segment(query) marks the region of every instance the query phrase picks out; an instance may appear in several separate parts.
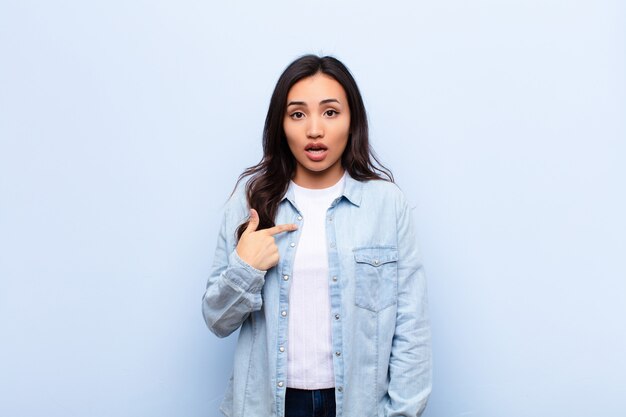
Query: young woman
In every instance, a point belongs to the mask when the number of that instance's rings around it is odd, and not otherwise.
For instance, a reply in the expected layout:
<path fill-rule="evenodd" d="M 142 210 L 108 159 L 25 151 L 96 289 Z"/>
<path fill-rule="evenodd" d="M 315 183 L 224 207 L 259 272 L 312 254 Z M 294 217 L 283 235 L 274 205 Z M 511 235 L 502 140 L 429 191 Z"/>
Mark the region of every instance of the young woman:
<path fill-rule="evenodd" d="M 270 102 L 263 134 L 263 157 L 259 163 L 243 172 L 225 209 L 212 270 L 203 299 L 203 314 L 210 331 L 223 338 L 240 328 L 233 373 L 220 409 L 228 417 L 329 417 L 420 416 L 431 392 L 431 353 L 425 279 L 412 223 L 410 208 L 389 171 L 373 156 L 369 143 L 366 113 L 358 87 L 347 68 L 335 58 L 306 55 L 292 62 L 279 78 Z"/>

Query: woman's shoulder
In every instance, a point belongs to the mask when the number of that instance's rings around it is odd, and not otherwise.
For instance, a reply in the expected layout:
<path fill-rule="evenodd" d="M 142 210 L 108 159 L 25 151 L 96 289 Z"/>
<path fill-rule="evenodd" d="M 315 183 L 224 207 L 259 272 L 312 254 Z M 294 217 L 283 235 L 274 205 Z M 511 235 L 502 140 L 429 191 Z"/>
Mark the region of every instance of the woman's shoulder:
<path fill-rule="evenodd" d="M 363 181 L 363 187 L 362 200 L 367 203 L 368 206 L 379 207 L 394 207 L 397 214 L 401 213 L 413 206 L 409 201 L 410 200 L 402 189 L 394 182 L 381 179 L 377 179 L 375 180 L 371 180 Z"/>
<path fill-rule="evenodd" d="M 224 212 L 226 216 L 232 216 L 240 218 L 247 217 L 248 213 L 248 206 L 246 194 L 246 181 L 239 181 L 236 185 L 230 196 L 228 198 L 224 206 Z"/>
<path fill-rule="evenodd" d="M 363 194 L 374 198 L 385 198 L 404 199 L 405 197 L 403 192 L 398 185 L 394 182 L 382 179 L 375 179 L 371 180 L 367 180 L 362 182 L 363 186 Z"/>

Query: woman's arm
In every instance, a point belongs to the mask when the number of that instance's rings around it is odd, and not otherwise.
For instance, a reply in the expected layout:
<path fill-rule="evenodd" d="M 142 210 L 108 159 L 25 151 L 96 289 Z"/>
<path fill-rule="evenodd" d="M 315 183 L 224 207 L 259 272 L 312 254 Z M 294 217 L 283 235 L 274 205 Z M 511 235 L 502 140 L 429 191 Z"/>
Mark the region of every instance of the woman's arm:
<path fill-rule="evenodd" d="M 226 211 L 219 233 L 212 270 L 203 299 L 203 314 L 209 329 L 219 337 L 226 337 L 239 327 L 251 312 L 260 310 L 262 306 L 261 292 L 263 287 L 266 271 L 276 265 L 279 260 L 279 251 L 275 241 L 274 235 L 298 229 L 296 224 L 281 224 L 265 229 L 257 230 L 259 223 L 258 213 L 253 209 L 249 210 L 248 225 L 236 245 L 234 237 L 235 230 L 243 220 L 235 223 L 228 210 L 237 200 L 232 198 Z M 239 220 L 244 217 L 243 212 L 247 209 L 241 204 Z M 229 239 L 228 232 L 232 233 Z"/>
<path fill-rule="evenodd" d="M 421 415 L 424 410 L 431 391 L 432 372 L 431 367 L 431 338 L 428 311 L 426 281 L 419 251 L 410 208 L 402 195 L 397 207 L 397 225 L 399 257 L 398 262 L 398 303 L 395 330 L 389 363 L 389 373 L 390 381 L 388 391 L 391 400 L 386 411 L 386 417 L 416 417 Z"/>
<path fill-rule="evenodd" d="M 230 230 L 227 211 L 224 216 L 218 237 L 212 269 L 202 301 L 202 310 L 205 321 L 210 330 L 219 337 L 226 337 L 236 330 L 243 322 L 251 312 L 260 310 L 262 306 L 261 291 L 264 283 L 265 271 L 254 268 L 242 260 L 238 255 L 233 243 L 234 237 L 227 240 L 227 233 L 234 233 L 234 229 Z"/>

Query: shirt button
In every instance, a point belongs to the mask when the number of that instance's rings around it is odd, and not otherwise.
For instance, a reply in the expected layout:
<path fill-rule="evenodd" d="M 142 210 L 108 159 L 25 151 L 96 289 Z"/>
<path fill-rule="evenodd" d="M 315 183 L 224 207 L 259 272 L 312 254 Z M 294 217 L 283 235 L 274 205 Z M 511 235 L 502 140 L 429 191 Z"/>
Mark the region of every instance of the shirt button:
<path fill-rule="evenodd" d="M 284 309 L 281 313 L 282 318 L 283 317 L 286 317 L 287 313 Z"/>
<path fill-rule="evenodd" d="M 284 275 L 283 278 L 283 280 L 287 281 L 289 278 L 289 276 L 288 275 Z"/>
<path fill-rule="evenodd" d="M 283 387 L 284 384 L 283 381 L 279 381 L 277 385 L 279 386 L 277 387 Z"/>
<path fill-rule="evenodd" d="M 334 316 L 336 320 L 339 320 L 340 316 L 339 314 L 335 314 L 335 316 Z"/>
<path fill-rule="evenodd" d="M 291 242 L 290 245 L 290 247 L 293 247 L 291 248 L 295 247 L 295 243 L 293 242 Z"/>
<path fill-rule="evenodd" d="M 301 221 L 302 220 L 302 216 L 298 216 L 297 219 L 297 220 Z"/>
<path fill-rule="evenodd" d="M 331 248 L 335 248 L 335 242 L 331 242 L 330 245 Z"/>
<path fill-rule="evenodd" d="M 337 391 L 342 392 L 343 390 L 343 389 L 340 385 L 338 388 L 337 386 Z"/>
<path fill-rule="evenodd" d="M 332 216 L 328 218 L 328 221 L 330 222 L 334 221 L 333 220 Z"/>
<path fill-rule="evenodd" d="M 284 346 L 280 346 L 279 349 L 280 352 L 284 352 L 285 350 Z"/>
<path fill-rule="evenodd" d="M 374 264 L 377 265 L 379 264 L 379 260 L 374 260 Z"/>
<path fill-rule="evenodd" d="M 333 276 L 332 279 L 335 283 L 337 281 L 337 277 L 335 276 Z"/>
<path fill-rule="evenodd" d="M 335 353 L 336 356 L 340 356 L 341 354 L 341 352 L 337 351 Z"/>

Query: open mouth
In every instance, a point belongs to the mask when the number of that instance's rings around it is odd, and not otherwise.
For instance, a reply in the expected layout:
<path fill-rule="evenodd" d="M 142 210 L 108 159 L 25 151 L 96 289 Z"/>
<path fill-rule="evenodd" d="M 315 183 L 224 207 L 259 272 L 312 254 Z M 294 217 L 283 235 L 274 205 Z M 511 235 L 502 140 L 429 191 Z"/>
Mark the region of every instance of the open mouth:
<path fill-rule="evenodd" d="M 312 144 L 308 144 L 305 148 L 305 151 L 314 154 L 320 154 L 326 151 L 327 147 L 323 144 L 311 143 Z"/>

